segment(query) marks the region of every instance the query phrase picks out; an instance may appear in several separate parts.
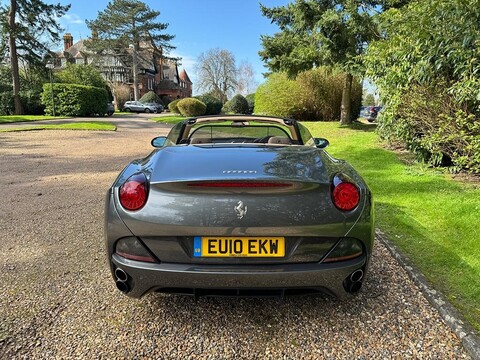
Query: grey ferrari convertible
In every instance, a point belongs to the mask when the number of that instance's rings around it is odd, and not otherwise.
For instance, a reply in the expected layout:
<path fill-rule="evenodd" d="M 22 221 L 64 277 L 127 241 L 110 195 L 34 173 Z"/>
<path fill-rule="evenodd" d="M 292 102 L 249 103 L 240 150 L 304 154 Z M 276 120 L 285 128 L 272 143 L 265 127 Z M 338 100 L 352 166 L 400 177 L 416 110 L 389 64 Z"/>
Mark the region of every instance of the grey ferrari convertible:
<path fill-rule="evenodd" d="M 156 137 L 151 142 L 155 149 L 147 157 L 133 161 L 121 172 L 107 193 L 105 215 L 105 231 L 108 259 L 117 288 L 128 296 L 139 297 L 151 292 L 162 292 L 203 296 L 278 296 L 321 292 L 341 297 L 358 292 L 365 278 L 374 242 L 373 207 L 371 193 L 362 178 L 347 162 L 333 158 L 324 150 L 329 144 L 325 138 L 313 138 L 307 128 L 295 120 L 263 116 L 227 115 L 191 118 L 175 125 L 167 137 Z"/>

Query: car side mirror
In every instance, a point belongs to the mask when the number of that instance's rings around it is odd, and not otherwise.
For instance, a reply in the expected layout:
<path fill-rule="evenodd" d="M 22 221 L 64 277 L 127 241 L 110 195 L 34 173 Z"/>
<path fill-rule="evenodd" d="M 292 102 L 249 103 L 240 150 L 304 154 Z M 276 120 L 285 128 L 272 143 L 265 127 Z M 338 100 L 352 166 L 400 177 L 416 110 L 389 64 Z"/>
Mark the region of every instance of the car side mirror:
<path fill-rule="evenodd" d="M 151 140 L 151 145 L 156 148 L 159 148 L 164 147 L 167 139 L 167 137 L 163 136 L 158 136 L 160 137 L 156 137 Z"/>
<path fill-rule="evenodd" d="M 329 141 L 327 139 L 323 138 L 314 138 L 314 141 L 317 148 L 323 149 L 329 146 Z"/>

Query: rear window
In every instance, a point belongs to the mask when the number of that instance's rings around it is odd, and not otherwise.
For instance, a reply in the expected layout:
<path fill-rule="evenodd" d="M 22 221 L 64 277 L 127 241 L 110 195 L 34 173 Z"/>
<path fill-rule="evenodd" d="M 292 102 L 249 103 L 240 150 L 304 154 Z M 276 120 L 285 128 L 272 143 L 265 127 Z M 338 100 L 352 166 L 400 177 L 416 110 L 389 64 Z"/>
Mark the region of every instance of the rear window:
<path fill-rule="evenodd" d="M 248 142 L 249 143 L 263 142 L 267 140 L 271 137 L 286 137 L 290 140 L 290 137 L 287 131 L 278 126 L 272 125 L 204 125 L 192 130 L 190 137 L 190 142 L 194 139 L 205 139 L 212 143 Z"/>

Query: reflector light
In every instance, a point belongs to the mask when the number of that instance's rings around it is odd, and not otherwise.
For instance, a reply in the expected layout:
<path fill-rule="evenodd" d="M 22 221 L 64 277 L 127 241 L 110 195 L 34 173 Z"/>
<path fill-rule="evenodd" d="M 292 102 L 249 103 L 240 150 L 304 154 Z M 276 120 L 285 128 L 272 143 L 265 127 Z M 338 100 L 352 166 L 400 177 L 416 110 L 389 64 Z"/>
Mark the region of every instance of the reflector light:
<path fill-rule="evenodd" d="M 144 174 L 135 174 L 126 181 L 120 188 L 119 193 L 119 197 L 121 205 L 126 209 L 132 211 L 138 210 L 142 208 L 145 204 L 147 199 L 147 192 L 146 179 Z"/>
<path fill-rule="evenodd" d="M 287 187 L 291 186 L 290 184 L 274 182 L 250 181 L 222 181 L 220 182 L 201 182 L 189 183 L 188 186 L 195 187 L 204 187 L 225 188 L 274 188 Z"/>
<path fill-rule="evenodd" d="M 335 247 L 322 262 L 333 262 L 344 261 L 356 258 L 363 254 L 363 249 L 362 245 L 358 239 L 352 238 L 342 238 Z"/>
<path fill-rule="evenodd" d="M 360 197 L 359 192 L 357 188 L 354 184 L 347 182 L 342 182 L 334 188 L 332 196 L 333 196 L 333 201 L 336 207 L 341 210 L 345 211 L 349 211 L 354 209 L 358 205 Z"/>
<path fill-rule="evenodd" d="M 140 256 L 127 253 L 118 252 L 118 250 L 116 253 L 121 256 L 125 258 L 137 261 L 149 262 L 153 263 L 157 261 L 150 256 Z"/>
<path fill-rule="evenodd" d="M 360 256 L 361 254 L 362 256 L 362 252 L 361 251 L 354 254 L 349 255 L 345 256 L 333 257 L 329 257 L 323 260 L 323 262 L 333 262 L 349 260 Z"/>
<path fill-rule="evenodd" d="M 156 260 L 149 252 L 145 247 L 137 238 L 133 237 L 127 237 L 119 240 L 116 244 L 115 253 L 123 257 L 131 260 L 147 262 L 157 262 Z"/>

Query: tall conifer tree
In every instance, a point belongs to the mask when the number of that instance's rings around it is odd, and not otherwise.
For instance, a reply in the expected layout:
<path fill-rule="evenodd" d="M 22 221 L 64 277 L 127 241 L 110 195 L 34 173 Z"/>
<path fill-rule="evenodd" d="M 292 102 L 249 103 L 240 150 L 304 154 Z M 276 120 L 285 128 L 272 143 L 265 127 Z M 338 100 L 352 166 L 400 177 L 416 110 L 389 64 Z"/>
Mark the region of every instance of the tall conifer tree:
<path fill-rule="evenodd" d="M 147 42 L 163 52 L 167 52 L 174 48 L 169 42 L 175 37 L 162 32 L 168 28 L 168 24 L 155 21 L 160 14 L 160 12 L 151 9 L 148 5 L 138 0 L 114 0 L 109 2 L 105 10 L 99 13 L 96 19 L 92 21 L 87 21 L 87 26 L 92 30 L 92 38 L 87 45 L 90 50 L 95 53 L 106 53 L 130 58 L 132 68 L 134 87 L 134 96 L 137 101 L 139 97 L 138 88 L 139 55 L 141 51 L 142 42 Z M 125 50 L 131 48 L 130 53 Z"/>
<path fill-rule="evenodd" d="M 280 31 L 272 36 L 261 36 L 263 50 L 258 53 L 271 71 L 285 71 L 293 76 L 300 72 L 314 67 L 327 65 L 339 67 L 347 74 L 343 90 L 341 114 L 341 123 L 346 124 L 351 122 L 351 115 L 350 102 L 353 74 L 358 73 L 361 66 L 360 57 L 369 42 L 373 39 L 380 36 L 377 32 L 375 21 L 375 14 L 389 7 L 401 7 L 407 0 L 309 0 L 296 0 L 288 5 L 270 8 L 261 5 L 262 14 L 268 18 L 279 27 Z"/>

